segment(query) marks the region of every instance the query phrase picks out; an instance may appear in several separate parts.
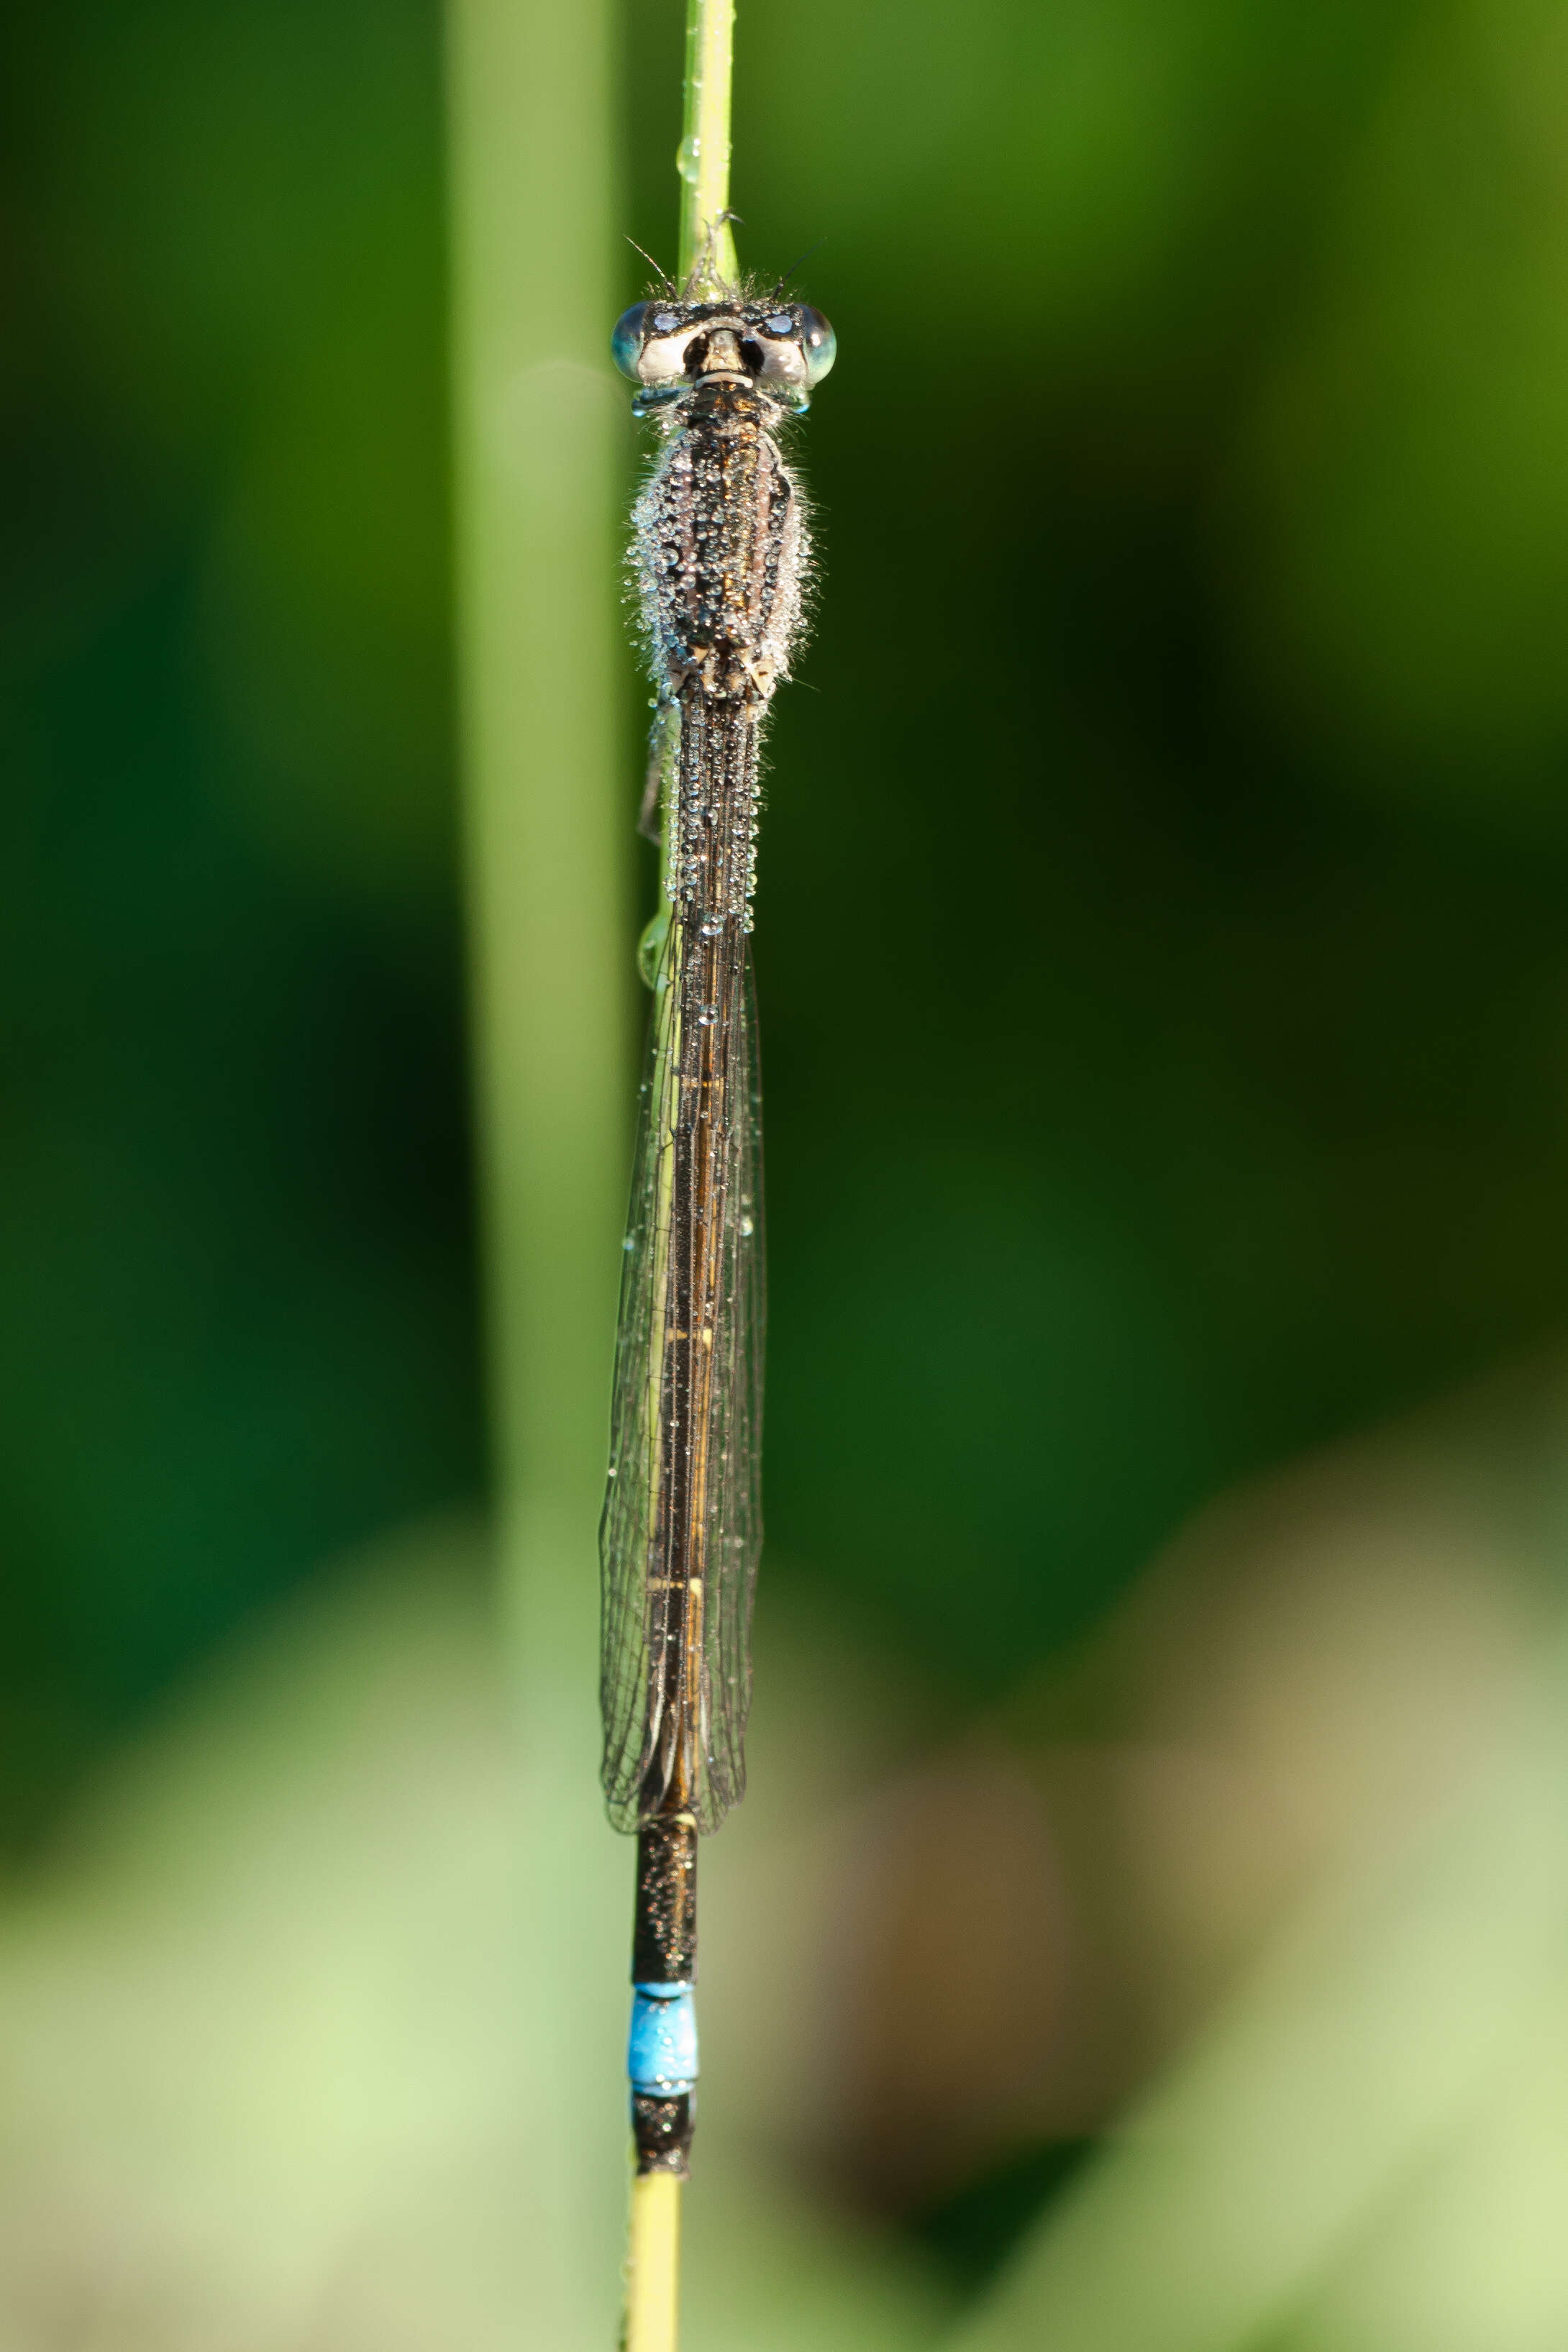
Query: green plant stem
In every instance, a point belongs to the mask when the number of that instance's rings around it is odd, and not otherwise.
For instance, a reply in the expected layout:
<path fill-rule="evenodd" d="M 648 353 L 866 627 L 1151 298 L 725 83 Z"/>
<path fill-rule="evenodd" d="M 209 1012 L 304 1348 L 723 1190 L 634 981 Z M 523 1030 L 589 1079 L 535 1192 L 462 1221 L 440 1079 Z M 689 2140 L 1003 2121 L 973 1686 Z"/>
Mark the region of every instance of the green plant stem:
<path fill-rule="evenodd" d="M 596 1522 L 602 1487 L 630 1110 L 627 765 L 619 736 L 624 660 L 616 582 L 626 413 L 605 351 L 619 293 L 611 0 L 448 0 L 458 679 L 490 1406 L 501 1580 L 516 1697 L 521 1802 L 509 1841 L 526 1895 L 513 1966 L 520 2014 L 533 2021 L 513 2098 L 530 2145 L 528 2340 L 568 2351 L 613 2340 L 625 2127 L 615 2089 L 614 2051 L 624 2032 L 625 1855 L 605 1829 L 598 1794 Z"/>
<path fill-rule="evenodd" d="M 715 299 L 724 285 L 736 282 L 739 268 L 729 225 L 717 226 L 729 206 L 734 0 L 688 0 L 682 142 L 678 160 L 681 191 L 678 276 L 682 284 L 691 278 L 698 299 Z"/>
<path fill-rule="evenodd" d="M 547 1642 L 590 1636 L 596 1603 L 594 1576 L 574 1574 L 570 1593 L 530 1588 L 528 1555 L 513 1546 L 519 1514 L 553 1517 L 579 1552 L 592 1538 L 601 1483 L 628 1112 L 625 789 L 619 718 L 622 650 L 615 582 L 624 414 L 605 355 L 605 322 L 616 308 L 611 82 L 606 0 L 454 0 L 452 20 L 454 348 L 459 691 L 492 1415 L 500 1503 L 520 1584 L 511 1598 Z"/>

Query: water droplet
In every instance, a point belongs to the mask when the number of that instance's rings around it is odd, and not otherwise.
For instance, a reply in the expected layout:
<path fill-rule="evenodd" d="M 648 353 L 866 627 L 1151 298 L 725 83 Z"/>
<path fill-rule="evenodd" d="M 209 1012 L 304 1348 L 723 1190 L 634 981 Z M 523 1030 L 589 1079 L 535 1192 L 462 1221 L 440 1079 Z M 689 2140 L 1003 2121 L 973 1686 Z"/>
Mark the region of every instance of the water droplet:
<path fill-rule="evenodd" d="M 689 184 L 694 184 L 698 177 L 700 159 L 700 142 L 695 136 L 682 140 L 677 150 L 676 165 L 679 175 Z"/>
<path fill-rule="evenodd" d="M 706 1003 L 700 1007 L 697 1017 L 698 1024 L 704 1027 L 712 1025 L 716 1023 L 718 1012 L 717 1004 Z"/>
<path fill-rule="evenodd" d="M 629 1254 L 636 1249 L 636 1236 L 628 1235 L 623 1240 L 623 1251 Z"/>
<path fill-rule="evenodd" d="M 743 1213 L 740 1220 L 739 1228 L 742 1238 L 749 1238 L 755 1233 L 754 1220 L 749 1215 Z"/>
<path fill-rule="evenodd" d="M 723 929 L 723 922 L 721 918 L 710 915 L 703 919 L 699 928 L 700 936 L 705 939 L 712 939 L 721 935 Z"/>
<path fill-rule="evenodd" d="M 659 963 L 668 931 L 669 920 L 668 909 L 661 909 L 647 925 L 638 942 L 637 956 L 638 972 L 645 984 L 651 988 L 655 985 Z"/>

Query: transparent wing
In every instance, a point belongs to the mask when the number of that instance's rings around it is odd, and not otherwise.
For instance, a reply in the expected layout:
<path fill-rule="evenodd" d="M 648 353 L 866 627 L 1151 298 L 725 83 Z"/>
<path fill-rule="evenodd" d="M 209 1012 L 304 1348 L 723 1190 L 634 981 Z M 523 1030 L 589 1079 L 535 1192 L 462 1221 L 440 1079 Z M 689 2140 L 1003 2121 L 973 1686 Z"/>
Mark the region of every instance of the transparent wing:
<path fill-rule="evenodd" d="M 761 1475 L 763 1384 L 765 1315 L 761 1094 L 754 996 L 748 945 L 742 933 L 731 1083 L 736 1105 L 732 1209 L 728 1223 L 723 1272 L 724 1310 L 715 1335 L 716 1371 L 712 1446 L 717 1466 L 707 1546 L 711 1601 L 704 1622 L 704 1754 L 713 1824 L 745 1794 L 744 1739 L 752 1696 L 751 1627 L 755 1580 L 762 1542 Z"/>
<path fill-rule="evenodd" d="M 674 941 L 672 926 L 654 982 L 654 1004 L 640 1094 L 617 1325 L 607 1480 L 599 1533 L 601 1572 L 601 1707 L 604 1738 L 601 1776 L 611 1820 L 620 1830 L 637 1827 L 651 1731 L 651 1653 L 662 1641 L 664 1622 L 649 1623 L 650 1578 L 661 1510 L 661 1449 L 659 1445 L 673 1138 L 672 1082 L 673 1014 L 668 979 Z"/>
<path fill-rule="evenodd" d="M 673 920 L 659 969 L 639 1118 L 617 1339 L 609 1475 L 601 1526 L 603 1780 L 611 1822 L 627 1831 L 677 1804 L 710 1831 L 744 1791 L 743 1741 L 751 1695 L 750 1621 L 761 1535 L 760 1454 L 763 1319 L 760 1104 L 748 940 L 734 918 L 699 932 Z"/>

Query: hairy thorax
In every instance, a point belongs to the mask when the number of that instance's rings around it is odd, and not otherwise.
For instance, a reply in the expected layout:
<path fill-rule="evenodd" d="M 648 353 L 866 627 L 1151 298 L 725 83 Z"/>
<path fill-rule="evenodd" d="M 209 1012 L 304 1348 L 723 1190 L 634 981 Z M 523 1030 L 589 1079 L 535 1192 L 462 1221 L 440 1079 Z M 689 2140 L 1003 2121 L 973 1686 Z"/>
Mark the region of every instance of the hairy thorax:
<path fill-rule="evenodd" d="M 745 379 L 720 378 L 703 381 L 670 412 L 669 436 L 636 511 L 637 586 L 654 671 L 665 698 L 679 701 L 694 689 L 705 699 L 736 701 L 759 715 L 783 677 L 800 630 L 807 548 L 800 495 L 773 438 L 784 412 Z"/>

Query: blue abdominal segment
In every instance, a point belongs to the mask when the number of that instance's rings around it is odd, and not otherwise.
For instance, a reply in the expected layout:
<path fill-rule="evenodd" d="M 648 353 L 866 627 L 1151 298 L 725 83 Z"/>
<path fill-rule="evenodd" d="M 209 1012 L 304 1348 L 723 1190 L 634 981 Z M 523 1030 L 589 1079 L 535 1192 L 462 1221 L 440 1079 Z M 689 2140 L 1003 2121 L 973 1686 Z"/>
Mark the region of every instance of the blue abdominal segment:
<path fill-rule="evenodd" d="M 670 2097 L 694 2089 L 699 2074 L 698 2040 L 693 1989 L 689 1983 L 635 1985 L 627 2057 L 627 2072 L 634 2092 L 658 2097 Z"/>

